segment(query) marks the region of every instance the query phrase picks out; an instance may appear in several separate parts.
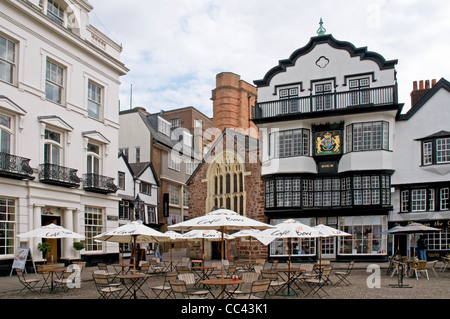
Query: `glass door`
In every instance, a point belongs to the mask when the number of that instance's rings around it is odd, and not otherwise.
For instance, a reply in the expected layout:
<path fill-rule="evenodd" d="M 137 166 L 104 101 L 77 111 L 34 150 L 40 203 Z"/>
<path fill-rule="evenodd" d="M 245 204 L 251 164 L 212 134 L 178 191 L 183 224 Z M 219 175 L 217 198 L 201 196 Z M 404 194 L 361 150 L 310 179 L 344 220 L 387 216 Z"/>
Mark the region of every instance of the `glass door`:
<path fill-rule="evenodd" d="M 320 252 L 323 260 L 324 259 L 332 259 L 336 258 L 336 238 L 332 237 L 330 238 L 319 238 L 318 240 L 320 247 Z M 336 217 L 332 217 L 324 218 L 326 217 L 322 218 L 318 218 L 318 224 L 323 224 L 330 227 L 338 229 L 337 228 L 337 219 Z"/>

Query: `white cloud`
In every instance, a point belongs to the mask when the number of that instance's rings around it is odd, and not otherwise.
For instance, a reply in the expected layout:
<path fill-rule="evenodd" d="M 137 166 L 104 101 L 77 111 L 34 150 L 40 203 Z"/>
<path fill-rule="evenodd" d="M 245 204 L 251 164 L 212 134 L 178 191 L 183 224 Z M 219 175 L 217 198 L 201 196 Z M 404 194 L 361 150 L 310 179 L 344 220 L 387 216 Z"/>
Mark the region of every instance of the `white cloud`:
<path fill-rule="evenodd" d="M 336 39 L 353 43 L 357 47 L 365 47 L 382 55 L 388 60 L 398 59 L 399 101 L 409 108 L 409 96 L 413 81 L 444 77 L 449 80 L 450 63 L 447 58 L 450 45 L 448 38 L 450 31 L 450 4 L 447 0 L 423 1 L 416 0 L 342 1 L 266 0 L 229 0 L 225 1 L 199 0 L 140 1 L 136 0 L 89 0 L 95 8 L 90 21 L 124 47 L 121 58 L 130 70 L 129 75 L 122 77 L 121 100 L 123 110 L 129 107 L 130 85 L 133 84 L 133 106 L 144 106 L 151 112 L 176 108 L 192 105 L 212 117 L 211 91 L 215 88 L 215 74 L 226 71 L 233 72 L 249 83 L 262 78 L 268 70 L 277 65 L 279 60 L 288 58 L 293 51 L 307 44 L 310 38 L 316 35 L 319 19 L 323 16 L 324 26 Z"/>

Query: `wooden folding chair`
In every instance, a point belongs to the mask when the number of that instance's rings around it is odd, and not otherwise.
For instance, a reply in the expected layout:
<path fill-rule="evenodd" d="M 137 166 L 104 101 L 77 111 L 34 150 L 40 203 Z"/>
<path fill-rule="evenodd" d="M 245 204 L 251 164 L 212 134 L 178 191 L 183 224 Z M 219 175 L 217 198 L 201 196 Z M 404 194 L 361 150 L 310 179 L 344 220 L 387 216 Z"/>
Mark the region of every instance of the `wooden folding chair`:
<path fill-rule="evenodd" d="M 18 292 L 18 294 L 27 289 L 27 290 L 38 293 L 38 291 L 35 290 L 35 286 L 40 282 L 40 279 L 34 278 L 26 278 L 23 271 L 21 269 L 15 268 L 14 268 L 21 284 L 24 286 L 23 289 Z"/>
<path fill-rule="evenodd" d="M 328 297 L 328 293 L 322 288 L 327 285 L 328 285 L 332 267 L 330 266 L 326 266 L 322 271 L 320 275 L 315 278 L 307 279 L 306 282 L 311 289 L 310 290 L 305 296 L 307 296 L 311 294 L 313 294 L 321 298 L 320 294 L 318 293 L 321 291 L 327 295 Z"/>
<path fill-rule="evenodd" d="M 204 295 L 194 294 L 188 290 L 187 286 L 185 281 L 176 279 L 178 280 L 174 280 L 170 281 L 170 283 L 175 299 L 205 299 L 206 294 Z M 181 296 L 181 298 L 179 297 L 177 296 Z"/>
<path fill-rule="evenodd" d="M 265 299 L 268 293 L 268 292 L 270 285 L 270 280 L 265 279 L 267 280 L 261 280 L 253 281 L 249 293 L 241 295 L 236 297 L 236 299 Z"/>
<path fill-rule="evenodd" d="M 165 294 L 165 298 L 164 299 L 173 298 L 171 297 L 175 298 L 175 296 L 173 296 L 172 287 L 171 289 L 170 281 L 175 280 L 177 280 L 177 275 L 179 275 L 175 272 L 170 272 L 165 274 L 165 278 L 163 284 L 161 285 L 151 287 L 152 290 L 156 296 L 155 300 L 156 299 L 163 299 L 162 296 L 163 298 L 163 293 Z"/>
<path fill-rule="evenodd" d="M 333 273 L 338 277 L 338 281 L 334 284 L 336 285 L 340 285 L 338 284 L 343 283 L 347 286 L 350 286 L 351 284 L 351 283 L 347 278 L 350 274 L 354 266 L 355 261 L 351 261 L 348 266 L 346 271 L 342 272 L 343 271 L 337 271 Z"/>
<path fill-rule="evenodd" d="M 123 288 L 123 287 L 119 286 L 122 284 L 116 283 L 112 283 L 110 282 L 110 278 L 107 274 L 101 273 L 95 273 L 94 271 L 93 275 L 92 275 L 98 292 L 100 293 L 99 299 L 111 299 L 109 298 L 119 299 L 120 297 L 120 293 L 122 292 Z"/>

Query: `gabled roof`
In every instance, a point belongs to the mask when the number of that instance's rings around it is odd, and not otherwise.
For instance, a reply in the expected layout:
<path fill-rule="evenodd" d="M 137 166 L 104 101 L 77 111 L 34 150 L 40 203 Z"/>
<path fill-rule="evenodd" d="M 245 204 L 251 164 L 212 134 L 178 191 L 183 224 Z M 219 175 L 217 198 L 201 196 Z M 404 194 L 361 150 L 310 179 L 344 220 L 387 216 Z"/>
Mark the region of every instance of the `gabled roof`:
<path fill-rule="evenodd" d="M 396 119 L 399 120 L 408 120 L 424 105 L 441 89 L 444 89 L 450 92 L 450 82 L 443 78 L 442 78 L 415 104 L 407 113 L 403 114 L 400 114 L 401 110 L 401 108 L 397 114 Z"/>
<path fill-rule="evenodd" d="M 157 187 L 158 185 L 159 188 L 160 184 L 153 166 L 152 162 L 142 162 L 140 163 L 134 163 L 128 164 L 131 168 L 135 179 L 139 179 L 142 174 L 149 168 L 155 180 Z"/>
<path fill-rule="evenodd" d="M 267 72 L 263 79 L 254 81 L 254 84 L 260 87 L 265 86 L 269 86 L 272 78 L 279 73 L 285 72 L 287 67 L 295 65 L 297 59 L 302 56 L 307 54 L 314 49 L 316 45 L 327 43 L 332 47 L 338 49 L 342 49 L 348 51 L 351 57 L 359 56 L 361 60 L 371 60 L 377 63 L 381 70 L 394 68 L 398 61 L 399 60 L 392 60 L 386 61 L 383 56 L 375 52 L 367 51 L 367 47 L 363 47 L 357 48 L 349 42 L 336 40 L 331 34 L 313 37 L 312 37 L 307 45 L 294 51 L 288 59 L 280 60 L 278 66 L 276 66 Z"/>

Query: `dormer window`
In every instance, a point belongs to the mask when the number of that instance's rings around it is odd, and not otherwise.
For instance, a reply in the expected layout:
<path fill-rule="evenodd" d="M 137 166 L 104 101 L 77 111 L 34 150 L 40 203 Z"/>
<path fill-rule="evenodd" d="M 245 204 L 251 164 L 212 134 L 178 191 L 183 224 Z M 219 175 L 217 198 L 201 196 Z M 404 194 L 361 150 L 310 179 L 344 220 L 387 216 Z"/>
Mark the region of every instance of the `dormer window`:
<path fill-rule="evenodd" d="M 163 134 L 169 137 L 170 137 L 171 133 L 171 123 L 166 120 L 160 117 L 158 117 L 158 131 Z"/>

